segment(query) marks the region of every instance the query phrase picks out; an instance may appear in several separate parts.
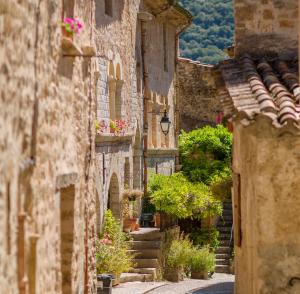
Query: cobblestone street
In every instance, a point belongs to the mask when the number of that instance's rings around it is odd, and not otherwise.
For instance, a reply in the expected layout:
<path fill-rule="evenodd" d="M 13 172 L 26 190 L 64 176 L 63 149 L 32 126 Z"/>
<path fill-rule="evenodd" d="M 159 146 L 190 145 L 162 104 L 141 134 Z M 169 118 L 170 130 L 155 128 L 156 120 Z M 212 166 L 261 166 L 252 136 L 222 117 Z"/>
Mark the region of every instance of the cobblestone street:
<path fill-rule="evenodd" d="M 179 283 L 162 282 L 150 283 L 146 283 L 138 282 L 121 284 L 121 285 L 113 289 L 113 294 L 233 294 L 234 284 L 234 276 L 226 274 L 214 274 L 213 278 L 209 280 L 197 280 L 187 279 Z"/>

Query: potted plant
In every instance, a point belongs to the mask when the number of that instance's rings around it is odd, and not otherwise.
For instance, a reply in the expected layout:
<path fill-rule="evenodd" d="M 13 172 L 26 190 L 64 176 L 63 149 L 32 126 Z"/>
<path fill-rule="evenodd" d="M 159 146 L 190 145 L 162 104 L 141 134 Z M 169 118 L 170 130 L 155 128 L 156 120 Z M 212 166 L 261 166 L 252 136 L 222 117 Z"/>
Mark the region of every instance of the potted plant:
<path fill-rule="evenodd" d="M 62 24 L 62 32 L 63 36 L 72 40 L 74 35 L 75 34 L 79 34 L 82 28 L 82 25 L 79 20 L 78 20 L 74 18 L 64 18 Z"/>
<path fill-rule="evenodd" d="M 210 252 L 208 247 L 205 247 L 201 249 L 195 249 L 193 252 L 192 257 L 190 261 L 191 269 L 191 278 L 194 279 L 208 279 L 209 275 L 209 273 L 214 272 L 215 266 L 215 254 L 211 252 Z"/>
<path fill-rule="evenodd" d="M 104 233 L 100 237 L 96 244 L 96 250 L 97 274 L 110 274 L 114 275 L 115 279 L 114 284 L 118 284 L 119 278 L 122 272 L 128 272 L 133 265 L 132 261 L 134 257 L 133 255 L 129 253 L 130 246 L 128 240 L 128 236 L 123 232 L 120 224 L 113 216 L 111 211 L 107 209 L 105 216 Z"/>
<path fill-rule="evenodd" d="M 132 224 L 130 217 L 130 208 L 128 199 L 124 199 L 123 202 L 122 209 L 123 207 L 123 231 L 127 233 L 130 233 L 131 231 L 131 222 Z"/>
<path fill-rule="evenodd" d="M 192 244 L 187 237 L 180 236 L 179 240 L 173 240 L 167 254 L 166 261 L 166 266 L 164 274 L 165 278 L 169 281 L 176 282 L 183 280 L 185 270 L 188 266 L 191 259 L 191 255 L 193 251 L 193 248 Z"/>

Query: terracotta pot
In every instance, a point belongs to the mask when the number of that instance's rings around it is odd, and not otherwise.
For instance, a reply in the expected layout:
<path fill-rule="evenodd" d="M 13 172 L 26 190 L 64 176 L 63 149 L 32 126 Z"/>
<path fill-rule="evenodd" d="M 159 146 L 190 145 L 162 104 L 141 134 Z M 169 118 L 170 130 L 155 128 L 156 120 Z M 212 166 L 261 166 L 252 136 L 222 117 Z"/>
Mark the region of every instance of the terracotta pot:
<path fill-rule="evenodd" d="M 123 231 L 127 233 L 130 233 L 131 229 L 131 223 L 132 223 L 130 219 L 124 219 L 123 222 Z"/>
<path fill-rule="evenodd" d="M 164 277 L 167 280 L 173 282 L 178 282 L 183 280 L 183 270 L 181 269 L 169 268 L 165 268 Z"/>
<path fill-rule="evenodd" d="M 155 222 L 155 226 L 156 228 L 160 228 L 161 224 L 161 217 L 160 213 L 156 213 L 154 216 Z"/>
<path fill-rule="evenodd" d="M 194 279 L 201 279 L 206 280 L 210 277 L 208 277 L 208 272 L 200 271 L 201 272 L 194 271 L 192 270 L 191 274 L 191 278 Z"/>
<path fill-rule="evenodd" d="M 62 33 L 63 37 L 73 40 L 73 36 L 74 34 L 67 31 L 65 27 L 63 25 L 62 28 Z"/>
<path fill-rule="evenodd" d="M 131 225 L 131 231 L 135 231 L 136 225 L 137 223 L 137 219 L 136 218 L 132 218 L 130 219 Z"/>

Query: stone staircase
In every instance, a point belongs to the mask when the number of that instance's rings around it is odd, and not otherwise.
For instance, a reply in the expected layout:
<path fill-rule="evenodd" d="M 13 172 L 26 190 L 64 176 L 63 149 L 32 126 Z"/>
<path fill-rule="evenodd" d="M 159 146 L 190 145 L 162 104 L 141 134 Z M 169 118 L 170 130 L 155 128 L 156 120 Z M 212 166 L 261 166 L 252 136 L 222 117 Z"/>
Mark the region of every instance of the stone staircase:
<path fill-rule="evenodd" d="M 231 253 L 230 242 L 232 225 L 233 221 L 232 208 L 232 204 L 231 199 L 227 201 L 223 202 L 223 212 L 217 224 L 217 229 L 219 232 L 219 239 L 220 243 L 219 247 L 216 251 L 216 267 L 215 271 L 218 273 L 230 273 L 230 266 L 229 261 L 230 263 Z"/>
<path fill-rule="evenodd" d="M 162 252 L 161 249 L 163 242 L 163 233 L 160 233 L 159 229 L 151 228 L 141 228 L 140 231 L 135 232 L 131 233 L 132 240 L 132 249 L 129 251 L 135 255 L 134 264 L 135 264 L 133 269 L 131 269 L 129 273 L 122 273 L 120 278 L 120 282 L 122 283 L 139 281 L 142 282 L 146 282 L 155 281 L 157 277 L 160 266 L 160 261 Z"/>

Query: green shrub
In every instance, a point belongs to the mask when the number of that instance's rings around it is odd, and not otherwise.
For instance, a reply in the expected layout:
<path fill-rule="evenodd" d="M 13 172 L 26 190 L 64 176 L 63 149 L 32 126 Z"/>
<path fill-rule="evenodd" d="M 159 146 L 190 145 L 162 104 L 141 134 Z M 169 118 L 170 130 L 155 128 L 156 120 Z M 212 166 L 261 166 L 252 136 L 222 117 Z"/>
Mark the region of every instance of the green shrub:
<path fill-rule="evenodd" d="M 132 266 L 132 258 L 134 257 L 127 252 L 130 248 L 128 241 L 128 236 L 123 232 L 120 224 L 113 216 L 111 211 L 107 209 L 105 216 L 104 233 L 100 236 L 100 240 L 97 241 L 96 252 L 97 270 L 98 274 L 102 273 L 106 273 L 113 274 L 117 276 L 123 272 L 127 272 Z"/>
<path fill-rule="evenodd" d="M 203 247 L 208 246 L 212 249 L 215 250 L 218 248 L 219 244 L 219 239 L 218 241 L 219 236 L 219 232 L 217 229 L 213 228 L 209 229 L 205 228 L 202 229 L 198 228 L 194 228 L 191 233 L 190 237 L 194 245 L 198 247 Z"/>
<path fill-rule="evenodd" d="M 176 173 L 170 176 L 167 176 L 159 174 L 150 176 L 149 185 L 149 193 L 151 201 L 155 206 L 158 211 L 161 211 L 167 214 L 175 216 L 179 218 L 186 218 L 191 217 L 200 218 L 214 215 L 221 214 L 222 210 L 221 203 L 213 197 L 211 192 L 205 184 L 201 183 L 192 183 L 181 173 Z"/>
<path fill-rule="evenodd" d="M 167 267 L 177 269 L 184 269 L 189 266 L 189 265 L 191 258 L 194 249 L 191 242 L 188 238 L 181 235 L 179 239 L 177 240 L 173 240 L 167 254 L 166 263 Z"/>
<path fill-rule="evenodd" d="M 215 268 L 215 254 L 211 252 L 210 252 L 208 247 L 206 247 L 199 249 L 195 249 L 192 254 L 192 257 L 190 262 L 191 264 L 191 270 L 197 272 L 205 272 L 209 273 L 214 272 Z"/>

